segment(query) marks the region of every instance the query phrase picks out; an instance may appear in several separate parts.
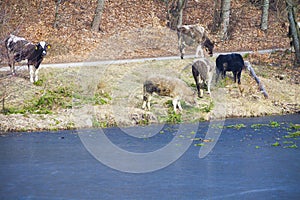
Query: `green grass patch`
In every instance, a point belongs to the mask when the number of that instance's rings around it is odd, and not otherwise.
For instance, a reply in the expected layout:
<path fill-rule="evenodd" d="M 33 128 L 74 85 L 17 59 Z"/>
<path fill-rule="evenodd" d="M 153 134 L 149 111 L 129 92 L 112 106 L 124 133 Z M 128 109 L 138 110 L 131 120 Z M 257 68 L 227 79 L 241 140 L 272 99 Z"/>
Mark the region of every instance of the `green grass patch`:
<path fill-rule="evenodd" d="M 226 128 L 230 128 L 237 129 L 238 130 L 242 128 L 246 128 L 246 125 L 244 124 L 236 124 L 234 125 L 229 125 L 224 127 Z"/>
<path fill-rule="evenodd" d="M 296 138 L 300 137 L 300 131 L 296 131 L 298 132 L 288 133 L 288 135 L 285 135 L 284 138 Z"/>
<path fill-rule="evenodd" d="M 267 127 L 277 128 L 280 127 L 280 123 L 279 123 L 275 121 L 270 121 L 269 124 L 253 124 L 252 123 L 251 128 L 256 129 L 258 129 L 264 126 Z"/>
<path fill-rule="evenodd" d="M 200 146 L 204 146 L 204 143 L 197 143 L 193 145 L 197 147 Z"/>
<path fill-rule="evenodd" d="M 54 110 L 61 108 L 71 108 L 72 106 L 72 92 L 69 88 L 63 87 L 59 87 L 52 90 L 49 89 L 40 91 L 40 94 L 33 97 L 32 99 L 25 103 L 25 105 L 19 108 L 18 107 L 14 107 L 12 106 L 5 109 L 4 109 L 3 113 L 6 114 L 24 114 L 28 113 L 33 114 L 52 114 Z"/>
<path fill-rule="evenodd" d="M 297 148 L 299 147 L 295 144 L 292 145 L 283 147 L 286 148 Z"/>
<path fill-rule="evenodd" d="M 300 128 L 300 124 L 296 124 L 290 123 L 289 126 L 290 129 L 299 130 Z"/>
<path fill-rule="evenodd" d="M 177 113 L 174 111 L 170 109 L 169 108 L 168 115 L 166 121 L 168 123 L 174 124 L 178 124 L 182 122 L 182 117 L 181 113 Z"/>
<path fill-rule="evenodd" d="M 271 145 L 275 147 L 281 146 L 280 145 L 280 144 L 277 140 L 276 142 Z"/>

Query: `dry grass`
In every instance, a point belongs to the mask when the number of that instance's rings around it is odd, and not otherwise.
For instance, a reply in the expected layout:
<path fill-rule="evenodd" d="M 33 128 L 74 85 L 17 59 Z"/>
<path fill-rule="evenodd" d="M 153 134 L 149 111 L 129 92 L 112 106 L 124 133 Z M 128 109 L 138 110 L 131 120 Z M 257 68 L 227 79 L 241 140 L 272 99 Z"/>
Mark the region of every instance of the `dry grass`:
<path fill-rule="evenodd" d="M 179 117 L 170 112 L 169 98 L 156 96 L 153 99 L 151 112 L 141 110 L 142 100 L 142 85 L 147 76 L 156 74 L 179 77 L 186 82 L 196 91 L 191 73 L 191 66 L 186 67 L 193 60 L 185 59 L 183 60 L 155 61 L 140 62 L 142 63 L 115 64 L 76 68 L 45 68 L 40 70 L 40 77 L 42 81 L 39 86 L 31 84 L 28 79 L 28 71 L 21 71 L 17 77 L 8 76 L 6 72 L 1 72 L 1 91 L 7 91 L 10 95 L 6 98 L 5 107 L 9 108 L 13 107 L 20 109 L 26 106 L 33 106 L 33 102 L 45 95 L 45 91 L 63 91 L 55 94 L 58 99 L 55 106 L 50 109 L 53 114 L 33 114 L 28 111 L 24 113 L 15 113 L 7 115 L 0 114 L 1 131 L 24 130 L 50 130 L 88 127 L 127 126 L 154 123 L 165 123 L 171 117 Z M 263 66 L 254 66 L 255 71 L 263 83 L 269 95 L 268 100 L 261 94 L 256 83 L 246 71 L 242 73 L 242 92 L 231 80 L 231 73 L 227 73 L 229 78 L 219 83 L 212 88 L 212 99 L 206 94 L 203 99 L 197 99 L 197 106 L 191 107 L 183 104 L 183 112 L 179 114 L 181 122 L 189 122 L 221 117 L 248 117 L 290 113 L 299 112 L 300 108 L 299 91 L 299 85 L 291 81 L 292 77 L 287 73 L 282 80 L 278 75 L 282 74 L 281 70 Z M 71 91 L 72 96 L 70 99 L 64 92 Z M 58 90 L 63 87 L 66 90 Z M 88 118 L 91 122 L 86 123 Z"/>

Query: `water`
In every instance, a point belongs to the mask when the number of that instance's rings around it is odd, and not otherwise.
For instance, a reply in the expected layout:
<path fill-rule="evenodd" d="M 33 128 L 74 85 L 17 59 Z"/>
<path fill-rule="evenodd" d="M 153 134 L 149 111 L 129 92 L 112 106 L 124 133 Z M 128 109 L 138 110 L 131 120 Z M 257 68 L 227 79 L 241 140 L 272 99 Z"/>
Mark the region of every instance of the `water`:
<path fill-rule="evenodd" d="M 113 169 L 101 163 L 88 152 L 81 141 L 76 131 L 25 133 L 14 133 L 0 138 L 0 199 L 151 199 L 300 199 L 299 187 L 300 181 L 300 143 L 299 138 L 284 138 L 289 133 L 297 130 L 289 130 L 291 123 L 300 125 L 300 115 L 283 116 L 245 119 L 236 119 L 226 120 L 225 126 L 220 137 L 212 151 L 203 160 L 198 157 L 201 146 L 196 145 L 202 142 L 196 139 L 184 154 L 178 160 L 162 169 L 148 173 L 127 173 Z M 153 130 L 164 130 L 150 138 L 136 138 L 123 133 L 121 129 L 116 128 L 104 129 L 105 134 L 114 144 L 127 151 L 138 153 L 152 152 L 163 147 L 171 142 L 179 126 L 155 127 L 142 128 L 146 135 Z M 201 123 L 197 132 L 193 138 L 204 138 L 207 131 L 208 123 Z M 242 124 L 245 128 L 229 128 L 230 125 Z M 96 131 L 86 130 L 86 134 Z M 271 146 L 277 142 L 281 146 Z M 271 127 L 270 122 L 276 127 Z M 251 127 L 254 123 L 256 127 Z"/>

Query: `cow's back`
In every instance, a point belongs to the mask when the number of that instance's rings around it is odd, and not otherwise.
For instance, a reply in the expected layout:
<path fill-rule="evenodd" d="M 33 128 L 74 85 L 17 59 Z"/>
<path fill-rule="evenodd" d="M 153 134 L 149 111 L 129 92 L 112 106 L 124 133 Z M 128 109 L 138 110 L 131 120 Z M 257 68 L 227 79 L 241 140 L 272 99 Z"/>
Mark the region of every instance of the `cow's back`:
<path fill-rule="evenodd" d="M 193 75 L 200 76 L 201 79 L 203 80 L 207 80 L 208 78 L 209 66 L 207 66 L 207 64 L 202 60 L 197 60 L 197 61 L 193 63 L 192 68 Z"/>

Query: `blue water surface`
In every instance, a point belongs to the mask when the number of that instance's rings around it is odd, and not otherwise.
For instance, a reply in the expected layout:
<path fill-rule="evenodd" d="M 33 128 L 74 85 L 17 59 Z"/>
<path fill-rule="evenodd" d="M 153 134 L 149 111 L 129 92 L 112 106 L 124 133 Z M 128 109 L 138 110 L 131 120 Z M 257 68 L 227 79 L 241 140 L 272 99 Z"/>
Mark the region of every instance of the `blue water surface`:
<path fill-rule="evenodd" d="M 300 199 L 300 143 L 299 138 L 288 137 L 290 133 L 296 132 L 294 124 L 300 124 L 300 114 L 295 115 L 243 119 L 231 119 L 226 121 L 219 139 L 210 153 L 201 160 L 198 155 L 202 144 L 206 145 L 210 141 L 203 142 L 208 128 L 209 123 L 199 123 L 199 127 L 195 137 L 196 139 L 184 154 L 178 160 L 162 169 L 148 173 L 127 173 L 113 169 L 103 164 L 96 159 L 86 150 L 79 137 L 77 131 L 43 132 L 27 133 L 13 133 L 0 137 L 0 199 L 86 199 Z M 121 128 L 114 128 L 102 129 L 107 137 L 116 145 L 125 150 L 133 152 L 150 152 L 163 147 L 172 140 L 178 129 L 179 125 L 164 125 L 160 133 L 148 138 L 138 138 L 127 135 Z M 145 134 L 154 127 L 144 127 Z M 88 133 L 98 130 L 82 130 Z"/>

